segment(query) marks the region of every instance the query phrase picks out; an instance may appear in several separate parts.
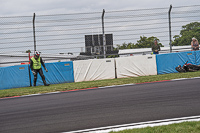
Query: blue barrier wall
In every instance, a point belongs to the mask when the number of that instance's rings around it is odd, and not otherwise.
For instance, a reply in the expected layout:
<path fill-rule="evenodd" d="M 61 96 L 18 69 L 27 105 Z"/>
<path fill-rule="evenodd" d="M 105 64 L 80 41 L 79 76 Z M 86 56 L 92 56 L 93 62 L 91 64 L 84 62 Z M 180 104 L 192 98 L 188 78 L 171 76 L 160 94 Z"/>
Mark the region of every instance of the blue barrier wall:
<path fill-rule="evenodd" d="M 200 51 L 195 51 L 196 55 L 196 65 L 200 65 Z"/>
<path fill-rule="evenodd" d="M 70 61 L 68 62 L 63 62 L 49 63 L 45 63 L 46 68 L 47 66 L 48 72 L 45 72 L 44 68 L 42 67 L 47 83 L 51 84 L 55 84 L 66 83 L 74 82 L 73 64 L 73 63 L 74 62 Z M 38 86 L 40 85 L 44 85 L 40 75 L 38 73 L 38 77 L 36 85 Z M 34 77 L 31 71 L 31 82 L 33 86 L 33 81 Z"/>
<path fill-rule="evenodd" d="M 0 67 L 0 90 L 13 88 L 26 87 L 30 86 L 29 73 L 28 69 L 28 65 L 22 65 L 18 66 L 2 67 Z"/>
<path fill-rule="evenodd" d="M 156 59 L 157 69 L 158 74 L 176 73 L 177 72 L 175 69 L 178 65 L 182 65 L 187 61 L 190 63 L 198 65 L 200 64 L 200 51 L 190 51 L 192 52 L 187 52 L 173 53 L 156 55 Z M 0 90 L 13 88 L 26 87 L 30 86 L 30 77 L 31 79 L 31 85 L 33 82 L 33 75 L 30 71 L 31 75 L 29 78 L 29 74 L 28 65 L 19 65 L 21 66 L 1 67 L 0 68 Z M 45 75 L 47 83 L 51 84 L 55 84 L 64 83 L 74 82 L 73 64 L 72 60 L 68 62 L 47 63 L 46 62 L 46 66 L 49 71 L 50 72 L 45 72 L 43 67 L 42 67 L 44 75 Z M 42 79 L 41 78 L 39 74 L 38 73 L 38 78 L 37 85 L 43 85 Z"/>
<path fill-rule="evenodd" d="M 196 56 L 197 58 L 196 53 L 197 55 L 196 51 L 193 51 L 189 52 L 184 52 L 174 53 L 164 54 L 156 55 L 157 69 L 158 74 L 176 73 L 178 72 L 174 69 L 179 65 L 183 65 L 187 60 L 188 62 L 189 63 L 196 64 Z M 200 57 L 200 52 L 199 55 Z"/>

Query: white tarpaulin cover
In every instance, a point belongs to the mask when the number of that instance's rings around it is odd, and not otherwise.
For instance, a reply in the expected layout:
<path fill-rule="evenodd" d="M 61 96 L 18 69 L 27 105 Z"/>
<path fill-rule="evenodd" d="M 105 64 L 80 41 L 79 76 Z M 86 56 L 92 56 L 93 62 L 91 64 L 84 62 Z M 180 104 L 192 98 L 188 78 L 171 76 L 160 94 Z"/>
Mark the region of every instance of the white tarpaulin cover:
<path fill-rule="evenodd" d="M 156 57 L 155 55 L 143 55 L 139 56 L 135 56 L 125 57 L 116 58 L 117 77 L 117 78 L 134 77 L 142 76 L 153 75 L 157 75 Z"/>
<path fill-rule="evenodd" d="M 73 62 L 74 70 L 74 76 L 75 82 L 88 81 L 98 80 L 107 79 L 114 79 L 115 77 L 115 64 L 114 59 L 94 59 L 90 60 L 86 60 L 76 61 Z"/>

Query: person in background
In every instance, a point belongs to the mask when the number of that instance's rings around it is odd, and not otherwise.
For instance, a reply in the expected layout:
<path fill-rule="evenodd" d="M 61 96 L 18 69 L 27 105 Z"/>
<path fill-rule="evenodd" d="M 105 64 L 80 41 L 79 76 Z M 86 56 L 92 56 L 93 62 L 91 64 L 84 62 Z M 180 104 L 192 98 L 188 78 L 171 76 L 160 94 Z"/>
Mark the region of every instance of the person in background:
<path fill-rule="evenodd" d="M 198 41 L 194 36 L 192 39 L 191 46 L 192 50 L 199 50 L 199 45 Z"/>
<path fill-rule="evenodd" d="M 30 63 L 30 67 L 32 72 L 34 76 L 34 86 L 36 86 L 37 76 L 38 72 L 42 78 L 43 82 L 45 86 L 49 86 L 50 85 L 46 83 L 45 77 L 43 73 L 41 65 L 43 66 L 46 72 L 48 72 L 47 68 L 46 68 L 44 63 L 41 57 L 40 58 L 40 54 L 37 50 L 34 55 L 35 56 L 31 58 Z"/>
<path fill-rule="evenodd" d="M 152 50 L 153 54 L 159 54 L 160 48 L 160 46 L 156 43 L 158 43 L 157 40 L 154 40 L 154 45 L 152 46 Z"/>

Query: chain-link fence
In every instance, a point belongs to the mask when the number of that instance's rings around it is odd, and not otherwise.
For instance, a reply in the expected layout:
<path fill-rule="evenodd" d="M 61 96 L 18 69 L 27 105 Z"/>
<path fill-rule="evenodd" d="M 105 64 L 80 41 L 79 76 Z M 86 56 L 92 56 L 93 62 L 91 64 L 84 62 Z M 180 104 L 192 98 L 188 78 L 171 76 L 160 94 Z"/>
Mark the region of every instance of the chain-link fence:
<path fill-rule="evenodd" d="M 46 59 L 44 60 L 57 61 L 69 59 L 101 58 L 110 55 L 117 55 L 118 53 L 117 48 L 122 45 L 128 46 L 130 44 L 136 48 L 142 48 L 146 45 L 138 45 L 146 40 L 144 38 L 156 37 L 163 46 L 169 47 L 171 35 L 173 41 L 175 35 L 179 35 L 183 25 L 193 22 L 199 22 L 200 4 L 195 6 L 191 6 L 173 7 L 171 11 L 171 34 L 170 36 L 169 13 L 170 7 L 162 8 L 143 9 L 133 10 L 111 11 L 106 11 L 108 10 L 98 12 L 86 13 L 63 14 L 49 15 L 36 15 L 35 18 L 32 16 L 22 16 L 0 17 L 0 66 L 5 66 L 1 64 L 19 63 L 28 61 L 28 54 L 25 52 L 31 51 L 32 55 L 35 50 L 40 51 Z M 33 25 L 35 25 L 35 44 L 34 41 L 34 30 Z"/>

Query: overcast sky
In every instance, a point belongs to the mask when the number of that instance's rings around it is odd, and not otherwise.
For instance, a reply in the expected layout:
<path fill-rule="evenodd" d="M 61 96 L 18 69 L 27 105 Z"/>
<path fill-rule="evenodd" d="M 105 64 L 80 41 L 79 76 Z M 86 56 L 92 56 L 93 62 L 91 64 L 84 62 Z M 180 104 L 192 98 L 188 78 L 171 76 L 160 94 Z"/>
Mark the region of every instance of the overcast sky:
<path fill-rule="evenodd" d="M 169 46 L 168 19 L 167 13 L 171 3 L 173 7 L 189 6 L 191 7 L 176 8 L 172 8 L 172 14 L 176 11 L 177 14 L 172 15 L 172 36 L 179 35 L 182 26 L 192 22 L 199 21 L 198 10 L 199 6 L 195 7 L 191 5 L 200 5 L 200 0 L 127 0 L 62 0 L 0 0 L 0 12 L 1 32 L 0 36 L 1 40 L 0 45 L 0 53 L 10 51 L 15 52 L 24 51 L 28 49 L 33 50 L 32 23 L 32 19 L 33 13 L 36 13 L 36 35 L 37 45 L 40 51 L 50 52 L 47 49 L 61 53 L 73 52 L 79 53 L 83 52 L 85 43 L 85 35 L 98 34 L 102 33 L 101 28 L 101 13 L 104 8 L 106 10 L 105 25 L 105 30 L 106 34 L 113 34 L 114 38 L 114 45 L 119 45 L 125 42 L 128 43 L 136 43 L 140 38 L 140 36 L 145 36 L 147 37 L 154 36 L 159 38 L 161 43 L 165 46 Z M 84 16 L 83 14 L 73 15 L 53 15 L 51 14 L 69 14 L 71 13 L 92 13 Z M 163 9 L 149 10 L 141 10 L 137 12 L 134 10 L 140 9 L 151 9 L 154 8 L 161 8 Z M 160 12 L 165 14 L 149 15 L 147 13 L 151 14 L 156 12 Z M 141 17 L 133 17 L 135 13 L 144 15 Z M 10 16 L 26 16 L 24 17 L 8 17 Z M 108 12 L 111 11 L 121 11 L 121 15 L 119 12 Z M 124 15 L 132 15 L 132 17 L 128 16 L 123 18 Z M 123 11 L 120 10 L 132 10 L 134 11 Z M 119 21 L 122 17 L 123 21 Z M 52 15 L 50 18 L 48 15 Z M 77 46 L 77 49 L 73 48 Z M 188 12 L 192 10 L 189 14 Z M 59 22 L 57 17 L 59 17 Z M 67 16 L 67 19 L 64 18 Z M 81 19 L 86 18 L 88 19 Z"/>
<path fill-rule="evenodd" d="M 119 10 L 130 9 L 143 9 L 150 8 L 169 7 L 171 3 L 173 7 L 182 6 L 195 5 L 199 5 L 200 0 L 0 0 L 1 4 L 0 5 L 0 16 L 9 16 L 20 15 L 18 16 L 25 15 L 31 15 L 35 13 L 39 15 L 48 14 L 58 14 L 62 13 L 63 14 L 67 13 L 88 12 L 101 12 L 103 8 L 107 11 Z"/>

